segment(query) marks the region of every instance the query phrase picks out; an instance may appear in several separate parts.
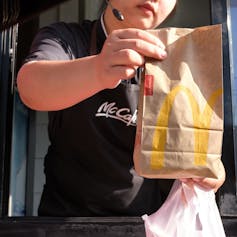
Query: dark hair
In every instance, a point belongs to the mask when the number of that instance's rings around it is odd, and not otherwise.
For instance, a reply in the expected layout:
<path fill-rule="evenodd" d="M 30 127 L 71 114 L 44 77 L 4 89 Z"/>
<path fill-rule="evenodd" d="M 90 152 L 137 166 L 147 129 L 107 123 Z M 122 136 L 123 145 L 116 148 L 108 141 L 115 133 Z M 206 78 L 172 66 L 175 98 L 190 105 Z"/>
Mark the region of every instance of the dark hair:
<path fill-rule="evenodd" d="M 176 2 L 176 4 L 173 9 L 163 22 L 158 26 L 159 28 L 166 27 L 166 25 L 170 20 L 170 19 L 174 17 L 177 11 L 178 0 Z"/>

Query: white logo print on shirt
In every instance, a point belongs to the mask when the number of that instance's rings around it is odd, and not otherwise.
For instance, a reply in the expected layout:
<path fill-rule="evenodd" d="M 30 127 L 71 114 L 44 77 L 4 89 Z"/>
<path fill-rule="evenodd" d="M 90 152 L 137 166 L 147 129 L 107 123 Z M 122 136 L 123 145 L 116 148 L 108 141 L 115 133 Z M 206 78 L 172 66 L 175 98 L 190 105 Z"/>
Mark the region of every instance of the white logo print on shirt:
<path fill-rule="evenodd" d="M 98 117 L 102 117 L 111 118 L 122 121 L 123 122 L 128 126 L 136 126 L 137 116 L 137 110 L 132 114 L 130 109 L 128 108 L 119 108 L 117 107 L 115 102 L 110 103 L 108 102 L 104 102 L 99 108 L 95 116 Z"/>

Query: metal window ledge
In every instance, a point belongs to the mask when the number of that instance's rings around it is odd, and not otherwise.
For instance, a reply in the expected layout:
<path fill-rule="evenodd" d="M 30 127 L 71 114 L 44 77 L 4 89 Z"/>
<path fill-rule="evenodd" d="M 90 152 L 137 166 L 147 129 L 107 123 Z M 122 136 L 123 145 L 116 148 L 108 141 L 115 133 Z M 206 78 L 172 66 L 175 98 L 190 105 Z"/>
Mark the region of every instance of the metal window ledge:
<path fill-rule="evenodd" d="M 141 218 L 137 217 L 119 217 L 97 218 L 88 217 L 78 218 L 60 218 L 23 217 L 0 219 L 0 237 L 70 237 L 116 237 L 126 236 L 131 237 L 145 237 L 144 223 Z M 237 218 L 223 218 L 223 221 L 227 236 L 228 237 L 237 237 Z"/>

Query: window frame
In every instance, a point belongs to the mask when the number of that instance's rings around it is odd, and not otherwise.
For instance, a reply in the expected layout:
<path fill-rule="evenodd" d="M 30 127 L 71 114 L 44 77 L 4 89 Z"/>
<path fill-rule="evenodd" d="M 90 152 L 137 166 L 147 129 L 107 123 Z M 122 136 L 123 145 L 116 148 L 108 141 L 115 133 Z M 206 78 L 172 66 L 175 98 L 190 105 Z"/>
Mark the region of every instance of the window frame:
<path fill-rule="evenodd" d="M 230 55 L 229 46 L 229 27 L 227 23 L 228 11 L 228 0 L 210 0 L 211 16 L 211 24 L 222 24 L 223 28 L 223 53 L 224 85 L 224 98 L 225 126 L 223 149 L 223 162 L 226 168 L 227 173 L 226 182 L 221 188 L 217 195 L 218 197 L 218 203 L 222 217 L 237 217 L 237 210 L 233 212 L 233 208 L 228 208 L 230 197 L 233 202 L 237 203 L 236 190 L 236 186 L 234 180 L 236 180 L 236 170 L 232 168 L 235 167 L 234 148 L 233 123 L 232 98 L 231 87 Z M 10 56 L 10 47 L 6 48 L 5 44 L 11 37 L 12 28 L 0 33 L 2 38 L 0 42 L 1 48 L 1 53 L 4 49 L 5 55 L 1 55 L 4 59 L 5 65 L 4 70 L 1 70 L 0 79 L 1 98 L 5 98 L 0 103 L 0 113 L 5 115 L 0 117 L 0 145 L 1 143 L 0 152 L 0 217 L 6 217 L 8 212 L 9 177 L 9 162 L 10 162 L 12 125 L 7 121 L 12 121 L 12 86 Z M 7 81 L 3 79 L 7 77 Z M 1 62 L 0 66 L 3 65 Z"/>
<path fill-rule="evenodd" d="M 226 170 L 226 180 L 224 184 L 220 189 L 217 195 L 218 199 L 219 209 L 222 217 L 237 217 L 237 206 L 236 187 L 235 182 L 236 178 L 235 161 L 234 150 L 233 117 L 232 99 L 231 78 L 230 64 L 229 33 L 229 27 L 227 23 L 228 11 L 228 0 L 225 1 L 221 0 L 211 0 L 211 6 L 212 24 L 222 24 L 223 36 L 223 76 L 224 98 L 224 135 L 223 139 L 222 160 Z"/>

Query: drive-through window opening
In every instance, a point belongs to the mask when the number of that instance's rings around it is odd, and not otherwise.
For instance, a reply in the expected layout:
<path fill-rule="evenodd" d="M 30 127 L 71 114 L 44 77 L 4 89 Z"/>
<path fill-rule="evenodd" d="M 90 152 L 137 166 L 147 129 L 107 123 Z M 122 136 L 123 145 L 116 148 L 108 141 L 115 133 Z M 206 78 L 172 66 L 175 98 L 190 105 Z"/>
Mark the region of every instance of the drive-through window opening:
<path fill-rule="evenodd" d="M 202 0 L 198 1 L 192 0 L 179 0 L 179 8 L 173 18 L 165 24 L 180 27 L 194 27 L 203 25 L 223 23 L 224 47 L 224 65 L 225 113 L 226 117 L 225 134 L 225 139 L 223 151 L 226 166 L 228 174 L 227 181 L 221 189 L 217 196 L 221 214 L 225 218 L 237 216 L 236 180 L 237 158 L 237 134 L 236 130 L 237 116 L 237 82 L 236 84 L 237 76 L 237 28 L 236 24 L 237 20 L 237 0 L 231 0 L 224 1 L 218 0 Z M 1 216 L 9 216 L 13 217 L 22 216 L 37 216 L 37 211 L 39 200 L 44 182 L 43 165 L 43 160 L 48 146 L 47 127 L 48 118 L 46 112 L 37 112 L 29 110 L 20 102 L 17 91 L 14 91 L 12 118 L 11 146 L 3 158 L 11 160 L 9 163 L 10 167 L 9 190 L 5 188 L 5 192 L 9 192 L 8 199 L 0 200 L 2 207 L 4 202 L 6 213 L 1 212 Z M 23 24 L 19 25 L 10 32 L 1 33 L 1 51 L 3 48 L 3 42 L 6 42 L 9 37 L 12 41 L 17 40 L 17 54 L 15 67 L 16 73 L 22 60 L 26 55 L 30 43 L 39 28 L 55 21 L 78 21 L 85 18 L 94 19 L 97 15 L 101 0 L 70 0 L 41 13 Z M 2 62 L 4 62 L 1 57 L 1 72 L 0 77 L 7 74 L 2 69 Z M 14 40 L 13 33 L 16 30 L 18 34 L 18 38 Z M 228 25 L 224 20 L 226 13 L 228 16 Z M 4 56 L 12 54 L 10 50 Z"/>

